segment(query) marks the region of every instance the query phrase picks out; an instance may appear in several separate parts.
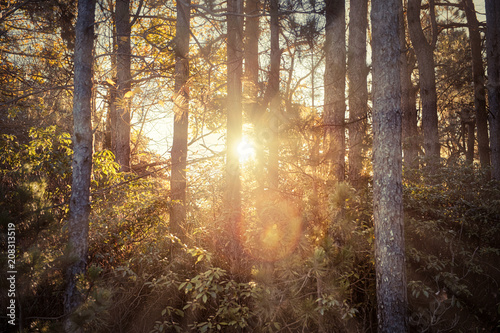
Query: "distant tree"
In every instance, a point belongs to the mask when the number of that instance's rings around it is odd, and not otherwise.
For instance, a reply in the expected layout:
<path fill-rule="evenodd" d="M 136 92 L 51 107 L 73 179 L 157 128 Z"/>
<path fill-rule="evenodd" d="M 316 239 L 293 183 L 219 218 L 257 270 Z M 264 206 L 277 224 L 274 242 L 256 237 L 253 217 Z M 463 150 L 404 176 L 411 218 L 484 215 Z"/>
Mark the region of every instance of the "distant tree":
<path fill-rule="evenodd" d="M 269 131 L 269 148 L 268 171 L 268 186 L 277 190 L 279 182 L 279 126 L 281 99 L 280 96 L 280 74 L 281 52 L 279 42 L 280 29 L 279 22 L 279 0 L 270 0 L 270 12 L 271 20 L 270 31 L 271 47 L 270 54 L 271 60 L 268 87 L 265 98 L 269 104 L 270 114 L 268 123 Z"/>
<path fill-rule="evenodd" d="M 415 63 L 415 57 L 414 52 L 407 40 L 407 34 L 406 23 L 403 6 L 401 7 L 399 15 L 400 33 L 399 33 L 401 53 L 400 59 L 401 95 L 402 121 L 402 138 L 404 157 L 404 167 L 409 170 L 419 168 L 418 155 L 418 133 L 416 101 L 416 95 L 417 89 L 413 86 L 412 77 L 413 67 Z"/>
<path fill-rule="evenodd" d="M 400 68 L 400 57 L 401 53 L 398 32 L 399 27 L 398 17 L 401 4 L 401 0 L 372 0 L 371 19 L 372 23 L 373 91 L 373 130 L 374 134 L 373 149 L 373 194 L 375 241 L 375 259 L 378 325 L 379 332 L 407 332 L 407 305 L 405 252 L 402 193 L 401 105 Z"/>
<path fill-rule="evenodd" d="M 130 15 L 130 0 L 117 0 L 115 10 L 116 36 L 116 64 L 117 68 L 116 97 L 117 98 L 115 110 L 116 114 L 113 119 L 116 121 L 112 133 L 112 146 L 116 159 L 120 166 L 122 171 L 130 171 L 130 115 L 131 99 L 131 47 L 130 36 L 131 32 Z"/>
<path fill-rule="evenodd" d="M 438 162 L 440 155 L 440 146 L 438 128 L 437 97 L 435 73 L 435 63 L 433 54 L 437 39 L 438 32 L 434 9 L 434 0 L 430 0 L 430 7 L 429 5 L 432 36 L 429 42 L 423 31 L 420 19 L 421 5 L 421 0 L 408 0 L 408 7 L 407 11 L 408 27 L 410 34 L 411 40 L 417 59 L 419 76 L 420 96 L 422 104 L 422 131 L 424 139 L 424 146 L 425 156 L 431 164 Z"/>
<path fill-rule="evenodd" d="M 490 158 L 488 130 L 488 126 L 487 122 L 488 118 L 488 114 L 486 108 L 485 79 L 485 72 L 483 64 L 482 55 L 481 37 L 479 27 L 479 23 L 477 19 L 474 4 L 472 0 L 462 0 L 467 20 L 469 33 L 469 38 L 472 57 L 472 69 L 474 89 L 474 105 L 476 117 L 477 136 L 479 157 L 482 168 L 488 168 L 490 165 Z M 472 146 L 472 153 L 474 150 Z"/>
<path fill-rule="evenodd" d="M 346 109 L 345 96 L 346 60 L 346 43 L 345 0 L 326 0 L 325 17 L 326 15 L 325 38 L 325 63 L 324 86 L 324 114 L 323 112 L 325 131 L 326 159 L 328 160 L 330 177 L 339 182 L 345 180 L 345 113 Z"/>
<path fill-rule="evenodd" d="M 227 4 L 227 117 L 226 188 L 225 207 L 228 215 L 226 220 L 227 226 L 226 230 L 230 238 L 229 243 L 230 247 L 231 269 L 233 274 L 238 274 L 240 265 L 241 250 L 239 242 L 239 226 L 241 222 L 241 189 L 240 170 L 238 150 L 238 146 L 242 138 L 242 77 L 243 55 L 243 22 L 242 18 L 243 8 L 243 0 L 229 0 Z"/>
<path fill-rule="evenodd" d="M 359 183 L 363 166 L 362 150 L 363 146 L 363 140 L 366 133 L 366 121 L 368 105 L 368 99 L 367 80 L 368 68 L 366 64 L 366 37 L 368 22 L 368 0 L 351 0 L 350 4 L 349 19 L 349 32 L 347 62 L 348 68 L 347 73 L 349 81 L 349 123 L 348 127 L 349 131 L 349 179 L 355 185 Z"/>
<path fill-rule="evenodd" d="M 490 114 L 489 112 L 490 128 L 490 140 L 491 156 L 492 178 L 500 181 L 500 2 L 493 0 L 485 0 L 487 27 L 486 44 L 488 68 L 488 95 Z"/>
<path fill-rule="evenodd" d="M 172 206 L 170 213 L 170 229 L 173 234 L 182 238 L 183 234 L 182 228 L 185 227 L 186 213 L 186 181 L 188 134 L 189 94 L 188 80 L 189 78 L 189 61 L 188 57 L 189 53 L 190 25 L 190 0 L 177 2 L 177 13 L 175 55 L 175 84 L 174 107 L 174 128 L 172 149 L 171 189 Z"/>
<path fill-rule="evenodd" d="M 92 167 L 93 139 L 91 117 L 92 75 L 94 35 L 95 0 L 79 0 L 78 5 L 78 17 L 76 27 L 76 36 L 74 56 L 74 86 L 73 115 L 74 121 L 72 178 L 71 196 L 69 208 L 68 229 L 68 244 L 67 255 L 71 262 L 66 273 L 66 284 L 64 309 L 67 316 L 65 320 L 64 327 L 67 333 L 81 331 L 81 328 L 77 328 L 71 319 L 71 314 L 81 303 L 84 297 L 80 293 L 77 286 L 78 276 L 85 273 L 87 260 L 90 205 L 90 186 Z"/>

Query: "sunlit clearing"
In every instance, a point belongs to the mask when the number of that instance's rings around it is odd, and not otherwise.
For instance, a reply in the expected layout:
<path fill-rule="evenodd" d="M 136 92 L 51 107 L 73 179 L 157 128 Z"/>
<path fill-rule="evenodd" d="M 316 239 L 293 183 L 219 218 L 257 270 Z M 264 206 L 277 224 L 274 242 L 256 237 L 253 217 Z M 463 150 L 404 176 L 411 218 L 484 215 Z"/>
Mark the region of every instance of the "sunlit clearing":
<path fill-rule="evenodd" d="M 251 159 L 255 158 L 255 150 L 254 146 L 247 138 L 243 138 L 237 148 L 237 150 L 240 162 L 246 162 Z"/>

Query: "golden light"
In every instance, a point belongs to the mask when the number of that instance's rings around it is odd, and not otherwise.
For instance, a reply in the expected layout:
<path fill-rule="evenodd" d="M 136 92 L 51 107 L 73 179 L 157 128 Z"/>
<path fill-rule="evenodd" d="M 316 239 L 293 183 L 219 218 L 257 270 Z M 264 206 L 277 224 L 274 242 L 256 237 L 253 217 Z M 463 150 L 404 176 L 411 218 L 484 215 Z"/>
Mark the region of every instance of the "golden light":
<path fill-rule="evenodd" d="M 237 152 L 239 157 L 240 162 L 243 163 L 255 158 L 255 150 L 254 146 L 250 140 L 244 137 L 239 144 L 237 148 Z"/>

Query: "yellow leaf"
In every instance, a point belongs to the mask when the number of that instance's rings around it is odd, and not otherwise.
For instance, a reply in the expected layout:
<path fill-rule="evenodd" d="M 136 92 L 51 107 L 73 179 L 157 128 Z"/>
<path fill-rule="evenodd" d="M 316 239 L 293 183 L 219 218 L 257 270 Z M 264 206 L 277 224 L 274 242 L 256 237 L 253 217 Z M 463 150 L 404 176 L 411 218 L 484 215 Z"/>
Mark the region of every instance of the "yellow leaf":
<path fill-rule="evenodd" d="M 111 79 L 107 78 L 109 79 L 106 79 L 106 82 L 111 85 L 115 85 L 115 82 Z"/>
<path fill-rule="evenodd" d="M 124 96 L 124 98 L 130 98 L 134 96 L 132 95 L 136 94 L 132 91 L 128 91 Z"/>
<path fill-rule="evenodd" d="M 165 101 L 161 100 L 157 103 L 161 104 L 159 105 L 163 107 L 165 103 L 163 102 Z"/>

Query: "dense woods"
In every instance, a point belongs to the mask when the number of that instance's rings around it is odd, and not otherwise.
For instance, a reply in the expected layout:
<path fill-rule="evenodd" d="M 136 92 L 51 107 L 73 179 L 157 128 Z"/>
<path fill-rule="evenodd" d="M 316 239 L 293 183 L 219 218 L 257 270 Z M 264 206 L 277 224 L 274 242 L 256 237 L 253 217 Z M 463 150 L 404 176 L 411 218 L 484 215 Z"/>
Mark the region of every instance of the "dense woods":
<path fill-rule="evenodd" d="M 78 0 L 0 1 L 0 162 L 1 332 L 494 332 L 500 328 L 500 5 L 496 0 L 326 0 L 322 1 L 260 0 Z"/>

